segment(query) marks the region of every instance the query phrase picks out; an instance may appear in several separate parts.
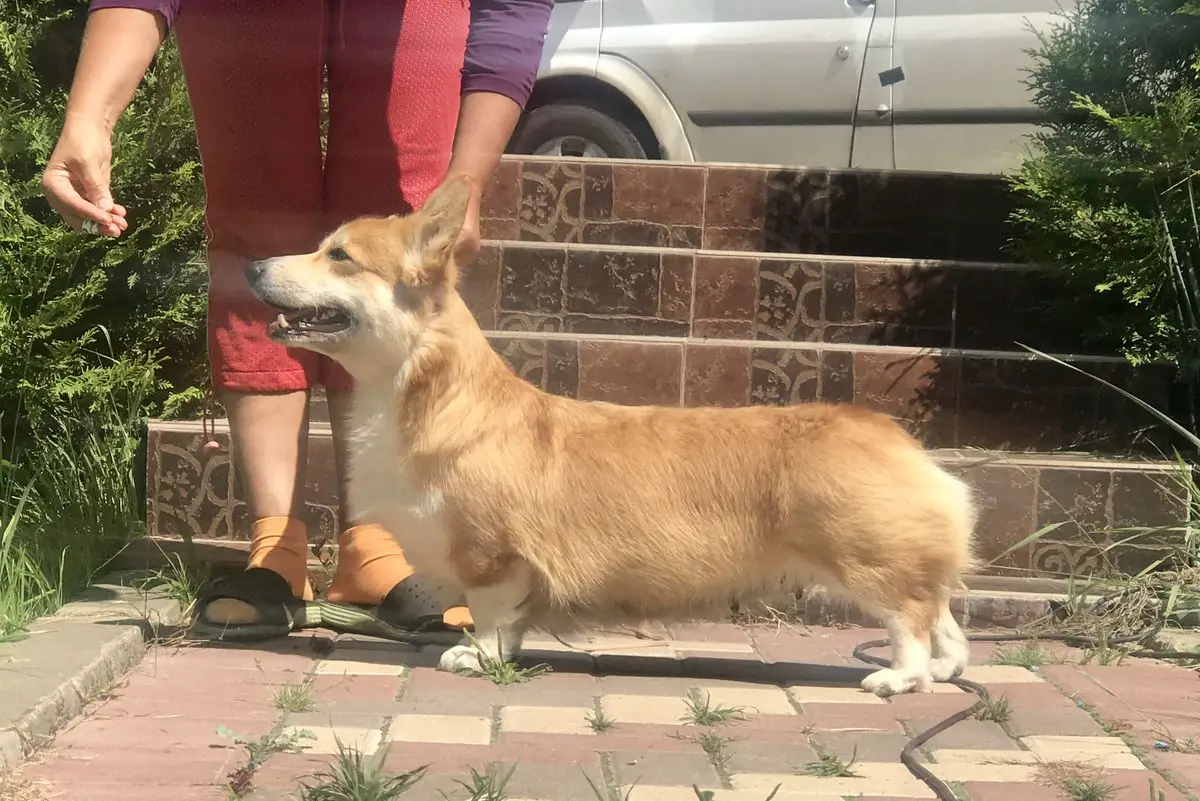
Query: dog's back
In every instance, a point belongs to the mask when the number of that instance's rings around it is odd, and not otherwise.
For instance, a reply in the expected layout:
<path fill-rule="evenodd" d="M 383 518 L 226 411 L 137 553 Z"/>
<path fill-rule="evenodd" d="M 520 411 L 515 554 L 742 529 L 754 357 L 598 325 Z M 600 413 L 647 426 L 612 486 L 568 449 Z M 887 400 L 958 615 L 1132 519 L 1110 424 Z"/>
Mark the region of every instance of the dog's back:
<path fill-rule="evenodd" d="M 671 409 L 584 404 L 537 395 L 535 411 L 502 433 L 506 479 L 491 478 L 491 491 L 455 493 L 469 505 L 505 500 L 485 513 L 505 536 L 481 540 L 472 562 L 485 559 L 484 552 L 507 552 L 529 568 L 529 594 L 524 604 L 522 625 L 558 629 L 573 624 L 704 616 L 728 612 L 730 603 L 815 584 L 848 598 L 887 622 L 897 637 L 924 642 L 936 660 L 949 648 L 949 663 L 935 663 L 935 678 L 946 679 L 965 666 L 965 649 L 954 646 L 962 634 L 949 616 L 948 599 L 969 567 L 975 514 L 967 485 L 943 471 L 919 445 L 890 418 L 853 407 L 818 405 L 732 409 Z M 884 690 L 898 691 L 907 681 L 893 680 Z"/>

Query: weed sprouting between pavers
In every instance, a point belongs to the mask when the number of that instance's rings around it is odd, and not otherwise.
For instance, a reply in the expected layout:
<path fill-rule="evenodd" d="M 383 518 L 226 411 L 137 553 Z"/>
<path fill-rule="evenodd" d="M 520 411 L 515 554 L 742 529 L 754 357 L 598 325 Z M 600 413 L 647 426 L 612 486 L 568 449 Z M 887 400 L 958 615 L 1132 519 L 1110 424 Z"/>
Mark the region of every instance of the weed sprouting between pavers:
<path fill-rule="evenodd" d="M 469 794 L 460 801 L 505 801 L 509 798 L 507 787 L 516 769 L 517 765 L 511 765 L 505 773 L 497 764 L 488 766 L 482 773 L 471 767 L 469 781 L 456 780 L 456 784 L 463 788 Z M 444 800 L 450 801 L 450 797 L 444 792 L 440 792 Z"/>
<path fill-rule="evenodd" d="M 486 678 L 498 686 L 507 686 L 524 682 L 541 675 L 551 672 L 552 668 L 546 664 L 540 664 L 525 668 L 521 667 L 510 661 L 502 659 L 494 659 L 486 655 L 479 646 L 473 635 L 467 632 L 467 637 L 478 652 L 481 670 L 477 671 L 466 669 L 455 671 L 460 675 Z"/>
<path fill-rule="evenodd" d="M 684 701 L 688 712 L 681 718 L 681 722 L 702 726 L 721 725 L 735 720 L 740 721 L 745 719 L 745 707 L 730 707 L 713 704 L 710 694 L 697 688 L 692 688 L 687 691 Z"/>
<path fill-rule="evenodd" d="M 1022 643 L 1012 646 L 996 648 L 988 660 L 987 664 L 1001 666 L 1022 667 L 1028 670 L 1036 670 L 1042 666 L 1049 664 L 1055 661 L 1049 652 L 1039 643 L 1034 639 L 1026 643 Z"/>
<path fill-rule="evenodd" d="M 810 739 L 810 744 L 817 756 L 817 759 L 804 765 L 801 770 L 808 775 L 823 778 L 862 778 L 852 770 L 857 761 L 857 748 L 855 748 L 849 761 L 844 760 L 815 741 Z"/>
<path fill-rule="evenodd" d="M 1116 792 L 1117 788 L 1105 781 L 1101 770 L 1070 762 L 1044 763 L 1040 766 L 1040 772 L 1044 782 L 1059 789 L 1068 801 L 1110 801 Z"/>
<path fill-rule="evenodd" d="M 299 682 L 290 684 L 286 684 L 278 688 L 274 695 L 273 702 L 276 709 L 286 713 L 301 713 L 311 711 L 315 706 L 315 701 L 313 693 L 313 677 L 310 676 Z"/>
<path fill-rule="evenodd" d="M 1003 725 L 1008 722 L 1011 716 L 1011 705 L 1005 696 L 990 698 L 984 701 L 975 716 L 979 721 L 988 721 Z"/>
<path fill-rule="evenodd" d="M 316 738 L 312 731 L 304 730 L 285 733 L 281 725 L 276 725 L 270 732 L 256 739 L 246 738 L 220 725 L 217 730 L 218 735 L 245 749 L 247 756 L 246 762 L 228 774 L 226 788 L 231 798 L 241 798 L 249 793 L 253 788 L 253 777 L 258 768 L 272 755 L 278 753 L 298 753 L 302 751 L 302 742 Z"/>
<path fill-rule="evenodd" d="M 394 801 L 424 778 L 428 765 L 398 774 L 388 775 L 384 773 L 378 760 L 367 760 L 358 749 L 345 747 L 340 738 L 336 738 L 338 753 L 333 765 L 328 769 L 310 775 L 318 783 L 311 785 L 302 784 L 300 788 L 300 801 Z"/>
<path fill-rule="evenodd" d="M 588 724 L 593 731 L 598 734 L 610 730 L 616 725 L 616 720 L 606 714 L 606 712 L 598 702 L 596 709 L 586 714 L 585 719 Z"/>

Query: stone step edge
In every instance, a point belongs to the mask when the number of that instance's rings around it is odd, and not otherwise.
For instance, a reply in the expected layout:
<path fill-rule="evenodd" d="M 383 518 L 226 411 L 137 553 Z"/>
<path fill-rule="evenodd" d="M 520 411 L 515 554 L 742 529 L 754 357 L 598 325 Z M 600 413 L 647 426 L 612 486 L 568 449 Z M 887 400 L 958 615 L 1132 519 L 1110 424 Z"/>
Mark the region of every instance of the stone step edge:
<path fill-rule="evenodd" d="M 664 346 L 719 347 L 750 347 L 767 350 L 791 350 L 857 352 L 912 356 L 916 357 L 931 356 L 1002 359 L 1022 361 L 1042 361 L 1042 357 L 1030 352 L 982 349 L 820 342 L 743 339 L 685 336 L 552 332 L 539 331 L 482 329 L 487 338 L 539 340 L 567 342 L 617 342 Z M 1068 363 L 1127 364 L 1128 360 L 1122 356 L 1096 355 L 1065 353 L 1051 353 L 1047 355 Z M 1166 364 L 1148 363 L 1137 367 L 1160 367 Z"/>
<path fill-rule="evenodd" d="M 1033 264 L 1014 262 L 986 262 L 952 259 L 924 259 L 872 256 L 858 256 L 800 252 L 725 250 L 706 248 L 682 248 L 634 245 L 547 242 L 538 240 L 485 239 L 480 244 L 484 247 L 542 250 L 590 251 L 620 253 L 654 253 L 666 255 L 697 256 L 720 258 L 753 258 L 762 261 L 812 261 L 904 267 L 948 268 L 968 270 L 1014 272 L 1042 272 L 1046 268 Z"/>
<path fill-rule="evenodd" d="M 1117 458 L 1082 452 L 1050 453 L 948 448 L 944 449 L 931 449 L 930 453 L 941 463 L 952 468 L 967 468 L 1000 464 L 1032 468 L 1067 468 L 1078 465 L 1091 470 L 1101 469 L 1112 471 L 1173 473 L 1179 469 L 1177 462 L 1166 458 L 1159 460 L 1140 458 Z M 153 418 L 146 423 L 150 431 L 199 434 L 204 432 L 204 423 L 199 420 L 172 420 Z M 333 436 L 330 422 L 313 420 L 309 425 L 309 437 L 324 438 Z M 226 435 L 230 432 L 227 418 L 215 418 L 209 423 L 212 434 Z"/>
<path fill-rule="evenodd" d="M 1066 580 L 1026 579 L 970 575 L 963 580 L 968 591 L 954 595 L 952 607 L 961 624 L 976 629 L 1019 628 L 1043 619 L 1068 598 Z M 221 569 L 237 569 L 244 565 L 249 552 L 249 543 L 245 541 L 213 540 L 185 540 L 160 537 L 147 537 L 134 542 L 119 556 L 119 567 L 131 570 L 160 570 L 184 560 Z M 807 593 L 797 602 L 793 596 L 784 596 L 771 603 L 772 608 L 804 625 L 858 625 L 871 628 L 881 627 L 881 622 L 861 613 L 851 605 L 829 597 L 824 591 L 817 589 Z M 322 575 L 327 568 L 310 552 L 308 564 L 310 575 Z M 753 619 L 755 610 L 747 610 L 747 614 Z M 328 548 L 335 552 L 337 546 L 331 543 Z"/>
<path fill-rule="evenodd" d="M 895 176 L 947 180 L 966 183 L 1004 183 L 1004 177 L 997 175 L 981 175 L 923 170 L 906 170 L 902 171 L 874 168 L 832 167 L 828 168 L 797 165 L 709 161 L 673 161 L 661 159 L 643 159 L 599 158 L 513 154 L 502 155 L 502 162 L 522 162 L 613 165 L 647 167 L 651 169 L 692 168 L 744 169 L 758 171 L 782 170 L 831 175 L 877 175 L 886 177 Z"/>
<path fill-rule="evenodd" d="M 88 703 L 108 691 L 140 662 L 161 633 L 178 625 L 181 613 L 179 602 L 160 593 L 135 591 L 119 572 L 101 577 L 54 614 L 40 618 L 29 626 L 34 635 L 6 646 L 6 655 L 18 663 L 27 648 L 38 669 L 35 684 L 18 690 L 28 695 L 16 698 L 22 710 L 14 719 L 0 719 L 0 777 L 38 750 L 81 714 Z M 81 650 L 81 640 L 88 643 L 87 649 Z"/>

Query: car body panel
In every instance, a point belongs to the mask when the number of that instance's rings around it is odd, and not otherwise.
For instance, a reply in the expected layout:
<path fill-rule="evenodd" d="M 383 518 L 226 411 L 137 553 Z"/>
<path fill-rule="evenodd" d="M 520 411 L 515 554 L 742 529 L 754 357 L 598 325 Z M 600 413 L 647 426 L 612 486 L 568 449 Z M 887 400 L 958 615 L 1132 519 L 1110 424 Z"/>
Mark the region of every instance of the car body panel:
<path fill-rule="evenodd" d="M 539 80 L 582 75 L 618 90 L 643 116 L 655 136 L 662 157 L 674 161 L 710 161 L 997 174 L 1017 167 L 1027 148 L 1027 137 L 1043 119 L 1024 81 L 1038 31 L 1048 30 L 1076 0 L 558 0 L 551 22 Z M 587 84 L 579 87 L 579 102 L 587 105 Z"/>
<path fill-rule="evenodd" d="M 600 53 L 627 58 L 655 81 L 683 119 L 696 158 L 707 161 L 739 161 L 751 152 L 760 160 L 791 164 L 820 163 L 848 165 L 862 62 L 874 8 L 861 0 L 806 0 L 807 10 L 803 16 L 796 15 L 797 0 L 606 0 Z"/>
<path fill-rule="evenodd" d="M 904 70 L 904 79 L 893 87 L 892 119 L 897 169 L 995 173 L 1016 169 L 1028 147 L 1028 135 L 1047 119 L 1035 105 L 1025 82 L 1032 62 L 1028 50 L 1037 46 L 1037 31 L 1047 31 L 1060 19 L 1059 10 L 1071 8 L 1070 0 L 897 0 L 893 62 Z"/>

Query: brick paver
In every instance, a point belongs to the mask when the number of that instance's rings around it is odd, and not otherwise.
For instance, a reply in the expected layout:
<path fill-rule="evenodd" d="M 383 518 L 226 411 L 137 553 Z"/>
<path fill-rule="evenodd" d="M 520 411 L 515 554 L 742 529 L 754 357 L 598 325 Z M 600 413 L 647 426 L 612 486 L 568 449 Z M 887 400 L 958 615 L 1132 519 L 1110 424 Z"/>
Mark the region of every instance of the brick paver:
<path fill-rule="evenodd" d="M 513 801 L 596 801 L 591 784 L 628 801 L 697 801 L 693 785 L 719 801 L 761 801 L 778 786 L 775 801 L 894 801 L 935 797 L 898 759 L 911 736 L 975 702 L 975 696 L 945 684 L 928 694 L 879 699 L 856 686 L 869 669 L 850 657 L 857 643 L 887 636 L 875 630 L 752 628 L 708 624 L 646 629 L 642 639 L 611 632 L 568 641 L 536 640 L 525 661 L 551 664 L 553 671 L 510 686 L 435 671 L 444 643 L 424 647 L 306 634 L 255 647 L 190 646 L 155 650 L 135 672 L 21 771 L 49 798 L 65 801 L 228 799 L 233 777 L 248 801 L 292 798 L 300 783 L 331 764 L 340 745 L 356 748 L 392 773 L 428 765 L 426 776 L 404 799 L 470 798 L 457 782 L 489 768 L 515 766 L 507 797 Z M 917 755 L 965 801 L 1048 801 L 1065 797 L 1049 778 L 1068 764 L 1095 772 L 1116 789 L 1111 801 L 1150 801 L 1151 780 L 1167 801 L 1190 798 L 1180 787 L 1200 787 L 1200 684 L 1192 670 L 1138 660 L 1118 667 L 1082 666 L 1065 650 L 1040 670 L 983 664 L 992 649 L 975 648 L 979 660 L 966 674 L 1009 703 L 997 720 L 967 720 L 928 743 Z M 695 689 L 711 708 L 738 711 L 727 720 L 699 726 L 685 699 Z M 281 710 L 275 696 L 281 687 L 307 687 L 308 703 Z M 291 736 L 292 751 L 269 747 L 251 775 L 246 770 L 250 751 Z"/>

